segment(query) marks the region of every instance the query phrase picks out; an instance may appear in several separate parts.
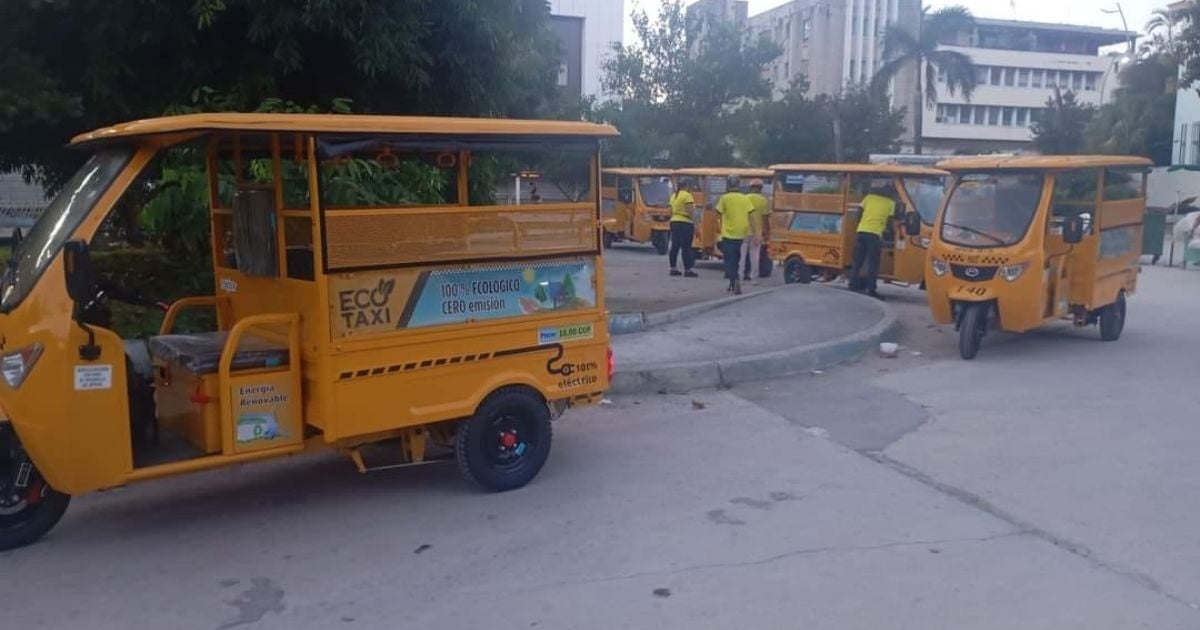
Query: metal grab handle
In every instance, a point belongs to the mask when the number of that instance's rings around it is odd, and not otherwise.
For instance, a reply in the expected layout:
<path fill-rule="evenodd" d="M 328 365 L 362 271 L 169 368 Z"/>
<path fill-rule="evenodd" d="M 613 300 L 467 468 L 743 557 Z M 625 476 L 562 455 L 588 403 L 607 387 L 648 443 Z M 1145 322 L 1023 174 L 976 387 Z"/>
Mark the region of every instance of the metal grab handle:
<path fill-rule="evenodd" d="M 182 298 L 171 303 L 167 310 L 160 328 L 159 335 L 168 335 L 173 331 L 175 323 L 178 317 L 183 311 L 195 308 L 208 306 L 217 307 L 221 301 L 229 298 L 214 296 L 197 296 L 193 297 Z"/>
<path fill-rule="evenodd" d="M 252 328 L 280 324 L 288 326 L 288 369 L 292 371 L 294 388 L 299 386 L 299 367 L 296 363 L 300 361 L 299 350 L 299 313 L 282 313 L 248 316 L 237 322 L 230 330 L 221 354 L 218 371 L 218 379 L 222 400 L 221 408 L 222 426 L 222 452 L 229 456 L 235 453 L 232 400 L 228 388 L 231 381 L 232 364 L 242 337 Z"/>

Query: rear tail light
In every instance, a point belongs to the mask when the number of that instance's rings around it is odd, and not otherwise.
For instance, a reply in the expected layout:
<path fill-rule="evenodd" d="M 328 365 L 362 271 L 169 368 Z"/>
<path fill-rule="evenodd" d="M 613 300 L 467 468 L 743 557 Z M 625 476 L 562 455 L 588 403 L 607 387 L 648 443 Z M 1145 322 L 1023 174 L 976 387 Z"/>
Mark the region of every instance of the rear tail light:
<path fill-rule="evenodd" d="M 611 383 L 615 370 L 615 361 L 613 352 L 611 346 L 607 350 L 607 364 L 606 368 L 608 381 Z"/>
<path fill-rule="evenodd" d="M 39 342 L 34 344 L 0 355 L 0 370 L 3 374 L 4 379 L 10 388 L 15 389 L 20 387 L 42 354 L 43 347 Z"/>

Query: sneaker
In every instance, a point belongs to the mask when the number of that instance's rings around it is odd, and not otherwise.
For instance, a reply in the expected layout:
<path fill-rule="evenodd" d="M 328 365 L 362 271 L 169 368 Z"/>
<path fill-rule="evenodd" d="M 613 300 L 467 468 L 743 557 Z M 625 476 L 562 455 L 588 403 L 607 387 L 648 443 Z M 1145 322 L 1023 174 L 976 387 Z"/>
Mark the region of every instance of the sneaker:
<path fill-rule="evenodd" d="M 691 270 L 687 270 L 683 275 L 688 278 L 698 278 L 698 274 Z"/>
<path fill-rule="evenodd" d="M 683 274 L 676 269 L 671 269 L 669 275 L 673 277 L 675 277 L 683 275 Z"/>

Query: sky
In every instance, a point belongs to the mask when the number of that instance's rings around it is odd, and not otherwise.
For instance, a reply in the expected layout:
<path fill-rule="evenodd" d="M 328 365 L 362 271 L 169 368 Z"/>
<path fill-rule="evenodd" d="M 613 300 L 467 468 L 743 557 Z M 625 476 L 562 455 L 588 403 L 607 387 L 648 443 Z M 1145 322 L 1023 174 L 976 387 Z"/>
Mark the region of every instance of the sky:
<path fill-rule="evenodd" d="M 1119 29 L 1123 28 L 1120 15 L 1103 13 L 1103 9 L 1114 10 L 1118 4 L 1117 0 L 1013 0 L 1016 11 L 1008 0 L 926 0 L 926 4 L 934 9 L 959 4 L 966 6 L 978 17 L 1074 24 Z M 1130 30 L 1142 31 L 1153 9 L 1167 6 L 1168 0 L 1119 0 Z M 645 8 L 650 15 L 655 15 L 662 0 L 625 0 L 626 14 L 637 8 Z M 753 15 L 786 3 L 788 0 L 750 0 L 749 13 Z M 627 14 L 625 32 L 626 41 L 631 42 L 634 37 L 631 24 Z M 685 0 L 685 4 L 691 4 L 692 0 Z"/>

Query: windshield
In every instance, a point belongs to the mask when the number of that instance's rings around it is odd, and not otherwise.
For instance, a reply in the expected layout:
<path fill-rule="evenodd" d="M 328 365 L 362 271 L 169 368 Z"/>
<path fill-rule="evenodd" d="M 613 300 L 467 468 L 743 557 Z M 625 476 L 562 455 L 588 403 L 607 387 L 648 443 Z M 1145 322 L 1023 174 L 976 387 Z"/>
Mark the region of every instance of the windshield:
<path fill-rule="evenodd" d="M 64 186 L 58 195 L 45 210 L 24 239 L 19 243 L 3 279 L 3 293 L 0 299 L 0 310 L 7 312 L 19 304 L 28 294 L 44 270 L 57 255 L 64 243 L 80 224 L 124 167 L 133 151 L 130 147 L 105 149 L 92 156 Z"/>
<path fill-rule="evenodd" d="M 903 181 L 907 193 L 924 223 L 929 224 L 933 223 L 945 193 L 944 181 L 940 178 L 926 177 L 905 177 Z"/>
<path fill-rule="evenodd" d="M 664 207 L 669 205 L 669 201 L 672 190 L 671 184 L 668 179 L 661 177 L 640 177 L 638 181 L 639 190 L 644 204 L 648 206 L 657 206 Z"/>
<path fill-rule="evenodd" d="M 1016 244 L 1023 238 L 1037 210 L 1043 187 L 1043 176 L 1039 174 L 969 174 L 962 176 L 950 196 L 942 223 L 941 238 L 950 243 L 972 247 L 996 247 Z"/>

